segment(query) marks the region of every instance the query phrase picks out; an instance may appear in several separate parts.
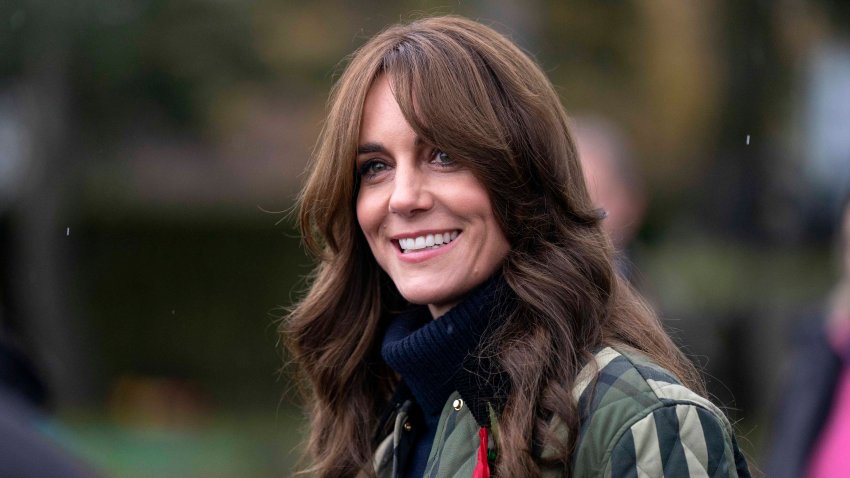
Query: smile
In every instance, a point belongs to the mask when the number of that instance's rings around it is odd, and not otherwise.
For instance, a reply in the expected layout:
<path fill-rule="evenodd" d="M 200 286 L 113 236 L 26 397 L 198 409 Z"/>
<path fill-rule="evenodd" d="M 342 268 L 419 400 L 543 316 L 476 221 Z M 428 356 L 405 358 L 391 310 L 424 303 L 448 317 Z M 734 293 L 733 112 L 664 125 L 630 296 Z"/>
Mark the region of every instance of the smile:
<path fill-rule="evenodd" d="M 406 238 L 402 238 L 398 239 L 398 243 L 403 253 L 420 250 L 427 248 L 438 248 L 451 242 L 457 238 L 460 232 L 459 230 L 455 230 L 442 233 L 429 234 L 421 236 Z"/>

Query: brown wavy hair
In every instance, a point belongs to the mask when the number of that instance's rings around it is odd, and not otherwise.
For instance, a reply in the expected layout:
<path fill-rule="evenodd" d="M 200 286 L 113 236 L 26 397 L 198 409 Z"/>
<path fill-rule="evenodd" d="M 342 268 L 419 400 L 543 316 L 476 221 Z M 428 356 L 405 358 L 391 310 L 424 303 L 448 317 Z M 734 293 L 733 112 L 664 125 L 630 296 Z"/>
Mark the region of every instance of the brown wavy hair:
<path fill-rule="evenodd" d="M 482 353 L 495 358 L 510 381 L 510 392 L 500 417 L 498 471 L 501 476 L 539 476 L 542 466 L 557 466 L 568 471 L 578 429 L 577 406 L 570 393 L 580 367 L 591 359 L 591 351 L 603 345 L 620 344 L 640 350 L 698 392 L 705 391 L 695 369 L 664 332 L 655 314 L 613 269 L 613 248 L 600 226 L 601 216 L 588 197 L 566 114 L 551 83 L 533 59 L 502 35 L 482 24 L 457 16 L 427 18 L 386 28 L 354 53 L 331 93 L 326 120 L 310 163 L 308 178 L 299 199 L 300 225 L 306 247 L 318 260 L 306 297 L 291 310 L 282 330 L 301 376 L 311 423 L 308 448 L 311 464 L 306 471 L 321 477 L 354 476 L 367 470 L 376 445 L 373 438 L 379 415 L 398 379 L 382 360 L 379 351 L 386 322 L 405 303 L 388 276 L 378 266 L 356 221 L 354 201 L 357 193 L 355 159 L 364 99 L 375 78 L 386 74 L 406 120 L 422 140 L 446 153 L 472 172 L 489 193 L 495 215 L 511 246 L 500 270 L 518 300 Z M 572 430 L 566 443 L 551 429 L 552 417 L 557 417 Z M 545 461 L 533 452 L 542 444 L 558 451 Z"/>

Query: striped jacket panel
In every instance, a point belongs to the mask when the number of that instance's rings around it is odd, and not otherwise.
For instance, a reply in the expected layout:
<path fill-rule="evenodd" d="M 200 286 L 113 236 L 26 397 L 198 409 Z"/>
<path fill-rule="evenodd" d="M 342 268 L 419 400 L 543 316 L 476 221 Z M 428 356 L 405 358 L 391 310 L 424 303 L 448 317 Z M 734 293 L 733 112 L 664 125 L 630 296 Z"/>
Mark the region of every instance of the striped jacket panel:
<path fill-rule="evenodd" d="M 679 383 L 671 374 L 636 352 L 623 348 L 622 352 L 609 347 L 596 354 L 596 362 L 588 365 L 580 374 L 573 392 L 578 401 L 581 423 L 573 465 L 574 477 L 749 477 L 747 465 L 735 441 L 733 429 L 723 413 L 712 403 Z"/>

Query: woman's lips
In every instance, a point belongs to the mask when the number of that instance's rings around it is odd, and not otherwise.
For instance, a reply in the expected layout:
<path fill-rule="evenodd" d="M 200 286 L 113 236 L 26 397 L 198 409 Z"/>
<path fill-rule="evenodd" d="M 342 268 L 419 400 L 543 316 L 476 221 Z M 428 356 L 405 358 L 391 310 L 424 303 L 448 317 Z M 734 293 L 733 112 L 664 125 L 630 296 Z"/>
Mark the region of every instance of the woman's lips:
<path fill-rule="evenodd" d="M 445 233 L 441 233 L 443 242 L 438 245 L 436 237 L 438 233 L 421 235 L 415 237 L 401 238 L 393 241 L 397 246 L 397 256 L 401 261 L 409 263 L 417 263 L 422 262 L 447 252 L 453 248 L 457 242 L 457 239 L 462 236 L 461 231 L 455 230 Z M 434 241 L 431 246 L 428 246 L 428 236 L 432 236 Z M 418 241 L 422 245 L 422 241 L 424 241 L 424 246 L 418 249 L 415 248 Z M 404 246 L 410 245 L 413 241 L 413 249 L 406 249 Z M 448 242 L 444 242 L 448 233 Z"/>

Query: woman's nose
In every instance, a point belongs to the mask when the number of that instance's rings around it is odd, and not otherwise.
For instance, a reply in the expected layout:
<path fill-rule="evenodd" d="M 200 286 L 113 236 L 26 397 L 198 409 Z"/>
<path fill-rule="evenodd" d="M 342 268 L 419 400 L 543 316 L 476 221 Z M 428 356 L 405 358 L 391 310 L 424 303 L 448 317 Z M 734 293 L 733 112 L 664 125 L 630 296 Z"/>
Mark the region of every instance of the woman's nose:
<path fill-rule="evenodd" d="M 389 208 L 390 212 L 403 215 L 410 215 L 430 209 L 433 204 L 433 199 L 427 187 L 427 179 L 423 173 L 416 168 L 405 168 L 401 167 L 397 169 L 394 179 L 393 189 L 389 202 Z"/>

